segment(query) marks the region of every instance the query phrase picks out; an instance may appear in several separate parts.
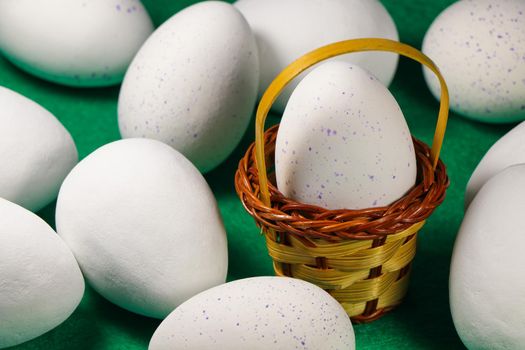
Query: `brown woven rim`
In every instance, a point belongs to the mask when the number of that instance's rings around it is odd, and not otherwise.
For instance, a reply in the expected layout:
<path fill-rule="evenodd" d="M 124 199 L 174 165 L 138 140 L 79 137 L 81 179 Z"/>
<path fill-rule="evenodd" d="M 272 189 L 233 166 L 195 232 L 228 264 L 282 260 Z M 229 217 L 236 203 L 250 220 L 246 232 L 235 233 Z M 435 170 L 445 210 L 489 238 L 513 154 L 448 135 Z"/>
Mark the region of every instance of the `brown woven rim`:
<path fill-rule="evenodd" d="M 449 181 L 444 164 L 440 159 L 434 172 L 430 155 L 430 149 L 427 145 L 413 137 L 418 167 L 418 178 L 417 183 L 406 195 L 387 207 L 372 208 L 359 210 L 329 210 L 316 206 L 299 203 L 287 198 L 276 189 L 274 176 L 272 176 L 269 185 L 272 207 L 266 206 L 259 198 L 259 188 L 258 169 L 256 165 L 254 144 L 250 145 L 245 155 L 240 161 L 235 177 L 235 184 L 236 190 L 246 210 L 256 219 L 257 225 L 265 228 L 311 238 L 319 238 L 330 241 L 339 241 L 347 239 L 365 240 L 378 239 L 407 229 L 411 226 L 428 218 L 436 208 L 443 202 Z M 267 164 L 274 164 L 275 143 L 277 135 L 278 124 L 265 131 L 265 155 Z"/>

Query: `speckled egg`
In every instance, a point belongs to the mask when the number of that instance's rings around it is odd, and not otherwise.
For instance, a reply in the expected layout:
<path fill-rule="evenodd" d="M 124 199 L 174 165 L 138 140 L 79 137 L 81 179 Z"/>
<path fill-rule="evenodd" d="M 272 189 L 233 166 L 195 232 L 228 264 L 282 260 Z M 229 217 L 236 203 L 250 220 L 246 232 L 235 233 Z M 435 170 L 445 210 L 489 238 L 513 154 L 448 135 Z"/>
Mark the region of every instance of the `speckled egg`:
<path fill-rule="evenodd" d="M 386 206 L 403 196 L 415 184 L 417 169 L 414 148 L 408 127 L 398 104 L 387 88 L 372 75 L 355 65 L 345 62 L 331 61 L 318 66 L 301 81 L 291 96 L 283 116 L 277 136 L 275 156 L 277 187 L 287 197 L 300 202 L 319 206 L 329 209 L 357 209 Z"/>
<path fill-rule="evenodd" d="M 434 21 L 425 36 L 422 49 L 439 67 L 448 85 L 451 99 L 451 109 L 464 116 L 484 122 L 501 123 L 525 120 L 525 0 L 462 0 L 453 4 L 441 13 Z M 434 74 L 425 68 L 424 73 L 428 86 L 436 98 L 440 98 L 440 85 Z"/>
<path fill-rule="evenodd" d="M 164 318 L 176 307 L 190 297 L 204 290 L 225 282 L 228 262 L 226 234 L 214 196 L 202 175 L 185 157 L 171 147 L 156 140 L 144 139 L 127 139 L 114 142 L 101 147 L 80 162 L 66 178 L 60 190 L 56 211 L 56 221 L 57 231 L 74 253 L 87 280 L 94 289 L 110 301 L 128 310 L 151 317 Z"/>
<path fill-rule="evenodd" d="M 15 204 L 0 198 L 0 348 L 14 346 L 39 336 L 58 326 L 70 316 L 81 301 L 84 291 L 84 281 L 78 265 L 72 253 L 47 223 L 34 214 Z"/>
<path fill-rule="evenodd" d="M 255 350 L 273 349 L 278 350 L 299 349 L 322 350 L 355 350 L 354 332 L 349 318 L 340 304 L 327 293 L 318 287 L 305 281 L 282 277 L 256 277 L 231 282 L 200 293 L 183 304 L 173 312 L 163 321 L 154 334 L 149 345 L 149 350 L 188 349 L 213 350 L 217 349 L 240 350 L 246 349 Z"/>
<path fill-rule="evenodd" d="M 256 100 L 259 73 L 256 43 L 249 26 L 241 14 L 232 5 L 217 1 L 206 1 L 189 7 L 170 18 L 148 39 L 135 58 L 126 74 L 120 93 L 118 110 L 120 131 L 123 138 L 136 137 L 152 138 L 165 142 L 181 152 L 203 172 L 209 171 L 226 159 L 236 146 L 247 129 Z"/>
<path fill-rule="evenodd" d="M 139 0 L 1 0 L 0 5 L 0 50 L 9 60 L 22 69 L 31 74 L 50 81 L 71 86 L 105 86 L 119 83 L 134 55 L 154 29 L 150 18 Z"/>
<path fill-rule="evenodd" d="M 483 157 L 471 176 L 466 188 L 465 199 L 465 204 L 467 207 L 476 194 L 486 181 L 499 172 L 508 167 L 516 164 L 525 163 L 525 123 L 524 121 L 506 134 L 491 147 Z"/>
<path fill-rule="evenodd" d="M 261 77 L 258 92 L 262 95 L 274 78 L 288 65 L 304 54 L 317 48 L 338 41 L 358 38 L 377 37 L 398 40 L 398 35 L 395 23 L 381 3 L 376 0 L 330 0 L 238 0 L 234 4 L 243 14 L 251 25 L 257 40 L 261 70 Z M 397 66 L 398 58 L 396 54 L 381 52 L 365 52 L 346 55 L 337 58 L 359 65 L 370 71 L 385 85 L 389 85 L 393 78 Z M 282 113 L 291 94 L 297 85 L 297 80 L 289 85 L 279 97 L 272 108 L 276 111 Z"/>
<path fill-rule="evenodd" d="M 463 343 L 470 349 L 485 349 L 489 350 L 522 349 L 525 342 L 525 281 L 523 269 L 525 262 L 523 247 L 525 243 L 525 222 L 522 217 L 525 212 L 525 165 L 521 164 L 507 168 L 493 177 L 484 184 L 468 208 L 456 239 L 453 252 L 450 273 L 450 306 L 455 327 Z"/>
<path fill-rule="evenodd" d="M 55 199 L 57 195 L 61 184 L 65 177 L 78 161 L 77 149 L 71 136 L 61 123 L 48 111 L 35 102 L 9 89 L 0 86 L 0 162 L 1 166 L 0 177 L 0 197 L 4 198 L 20 205 L 31 211 L 37 211 Z"/>

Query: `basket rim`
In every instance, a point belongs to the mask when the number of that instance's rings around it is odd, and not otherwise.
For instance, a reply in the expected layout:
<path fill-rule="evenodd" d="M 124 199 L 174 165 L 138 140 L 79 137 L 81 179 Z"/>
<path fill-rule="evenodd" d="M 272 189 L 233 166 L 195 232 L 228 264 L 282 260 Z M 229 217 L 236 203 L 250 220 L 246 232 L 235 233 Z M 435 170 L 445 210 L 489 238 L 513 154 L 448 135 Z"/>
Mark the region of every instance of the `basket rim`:
<path fill-rule="evenodd" d="M 320 207 L 297 202 L 284 196 L 273 183 L 269 182 L 269 188 L 271 201 L 270 206 L 265 205 L 260 196 L 258 170 L 256 162 L 255 147 L 255 142 L 250 145 L 244 156 L 240 161 L 235 176 L 235 187 L 238 195 L 246 211 L 255 218 L 258 226 L 267 231 L 271 230 L 293 234 L 307 238 L 337 241 L 348 239 L 361 240 L 379 239 L 406 230 L 411 226 L 427 219 L 444 200 L 446 191 L 450 184 L 445 165 L 440 158 L 434 171 L 429 146 L 412 136 L 416 153 L 418 172 L 418 181 L 405 195 L 388 206 L 355 210 L 347 209 L 330 210 Z M 269 164 L 274 164 L 275 143 L 279 124 L 270 128 L 264 133 L 265 157 L 270 160 Z"/>

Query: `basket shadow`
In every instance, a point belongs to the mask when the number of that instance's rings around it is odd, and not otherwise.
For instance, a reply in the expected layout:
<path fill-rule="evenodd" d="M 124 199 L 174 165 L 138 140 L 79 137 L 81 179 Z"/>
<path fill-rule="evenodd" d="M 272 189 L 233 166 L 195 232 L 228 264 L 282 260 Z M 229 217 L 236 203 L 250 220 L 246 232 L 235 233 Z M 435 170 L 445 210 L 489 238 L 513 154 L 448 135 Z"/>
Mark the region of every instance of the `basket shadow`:
<path fill-rule="evenodd" d="M 399 345 L 402 340 L 410 343 L 406 344 L 407 348 L 414 347 L 428 349 L 465 349 L 455 330 L 449 308 L 448 285 L 449 271 L 454 235 L 447 234 L 448 237 L 443 237 L 442 227 L 435 222 L 423 228 L 421 239 L 418 243 L 418 250 L 413 265 L 408 293 L 400 306 L 379 320 L 369 324 L 355 326 L 356 335 L 357 339 L 366 339 L 368 334 L 377 332 L 384 333 L 388 341 L 380 343 L 383 346 L 387 346 L 390 340 L 392 346 Z M 438 237 L 441 233 L 442 238 L 440 243 L 437 247 L 426 240 L 424 236 Z M 387 329 L 395 329 L 399 336 L 393 338 Z"/>

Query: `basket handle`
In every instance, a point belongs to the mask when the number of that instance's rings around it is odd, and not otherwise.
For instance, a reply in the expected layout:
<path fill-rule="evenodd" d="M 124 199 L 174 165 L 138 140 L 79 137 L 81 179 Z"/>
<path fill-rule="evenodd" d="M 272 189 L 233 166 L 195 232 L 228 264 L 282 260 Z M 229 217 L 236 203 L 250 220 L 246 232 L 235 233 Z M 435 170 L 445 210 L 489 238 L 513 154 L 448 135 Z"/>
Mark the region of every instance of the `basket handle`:
<path fill-rule="evenodd" d="M 440 108 L 431 150 L 431 158 L 434 170 L 437 165 L 448 119 L 449 101 L 448 89 L 444 79 L 436 65 L 428 57 L 418 50 L 408 45 L 393 40 L 374 38 L 365 38 L 342 41 L 327 45 L 307 53 L 286 67 L 271 83 L 260 100 L 256 114 L 255 139 L 256 164 L 258 169 L 261 198 L 265 205 L 270 206 L 270 198 L 264 149 L 264 129 L 266 118 L 274 102 L 287 84 L 304 71 L 316 64 L 331 57 L 354 52 L 371 51 L 384 51 L 393 52 L 412 59 L 428 67 L 438 77 L 441 87 Z"/>

